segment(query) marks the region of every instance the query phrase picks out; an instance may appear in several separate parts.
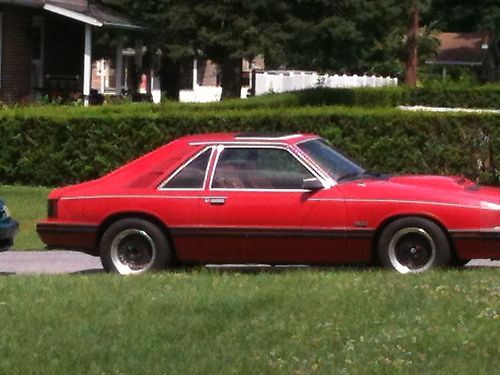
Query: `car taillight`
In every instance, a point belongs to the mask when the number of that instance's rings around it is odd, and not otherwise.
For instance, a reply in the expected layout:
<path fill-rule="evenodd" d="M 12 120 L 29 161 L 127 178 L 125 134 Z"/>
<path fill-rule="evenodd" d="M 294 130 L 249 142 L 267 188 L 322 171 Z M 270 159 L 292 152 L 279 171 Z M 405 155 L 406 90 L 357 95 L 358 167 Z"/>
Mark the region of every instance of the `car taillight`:
<path fill-rule="evenodd" d="M 49 199 L 48 202 L 48 206 L 47 213 L 49 218 L 55 218 L 57 215 L 57 199 Z"/>

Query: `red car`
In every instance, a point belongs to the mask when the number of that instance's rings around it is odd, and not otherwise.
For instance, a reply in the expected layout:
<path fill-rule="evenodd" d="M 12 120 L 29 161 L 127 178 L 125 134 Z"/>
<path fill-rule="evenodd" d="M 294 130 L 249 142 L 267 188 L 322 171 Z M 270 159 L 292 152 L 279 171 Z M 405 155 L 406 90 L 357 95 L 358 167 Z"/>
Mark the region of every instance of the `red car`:
<path fill-rule="evenodd" d="M 176 263 L 226 263 L 325 264 L 379 261 L 385 266 L 402 273 L 425 271 L 433 267 L 464 263 L 475 258 L 500 258 L 500 188 L 478 186 L 465 178 L 437 176 L 389 176 L 370 173 L 340 154 L 324 140 L 315 135 L 243 133 L 239 134 L 207 134 L 180 138 L 96 180 L 51 191 L 48 204 L 48 219 L 37 224 L 37 231 L 48 247 L 81 250 L 101 257 L 105 270 L 128 274 L 163 268 Z"/>

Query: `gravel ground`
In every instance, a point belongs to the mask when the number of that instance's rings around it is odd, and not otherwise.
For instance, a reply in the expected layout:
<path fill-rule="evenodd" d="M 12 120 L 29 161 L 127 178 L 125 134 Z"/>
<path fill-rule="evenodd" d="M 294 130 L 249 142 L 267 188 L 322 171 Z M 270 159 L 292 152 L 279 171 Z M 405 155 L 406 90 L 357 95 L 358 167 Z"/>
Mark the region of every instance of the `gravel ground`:
<path fill-rule="evenodd" d="M 79 274 L 104 272 L 99 258 L 78 252 L 68 251 L 9 251 L 0 254 L 0 275 L 29 274 Z M 476 260 L 472 260 L 465 267 L 500 267 L 500 261 Z M 240 265 L 217 266 L 211 265 L 207 266 L 211 268 L 235 268 L 240 269 L 249 268 L 248 266 Z M 268 268 L 263 265 L 258 266 Z"/>

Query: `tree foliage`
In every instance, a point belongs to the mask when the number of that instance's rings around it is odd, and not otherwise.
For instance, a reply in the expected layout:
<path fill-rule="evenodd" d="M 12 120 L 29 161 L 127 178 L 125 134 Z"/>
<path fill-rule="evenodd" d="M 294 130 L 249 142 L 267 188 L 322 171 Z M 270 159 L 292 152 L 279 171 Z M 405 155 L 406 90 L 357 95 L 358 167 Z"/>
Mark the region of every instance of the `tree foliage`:
<path fill-rule="evenodd" d="M 216 61 L 222 65 L 223 69 L 222 79 L 223 97 L 238 97 L 240 90 L 241 62 L 242 58 L 252 59 L 266 50 L 271 53 L 273 48 L 280 49 L 280 39 L 283 35 L 277 25 L 283 24 L 289 7 L 285 1 L 253 0 L 206 0 L 196 5 L 193 9 L 198 19 L 198 28 L 197 32 L 201 47 L 200 52 L 206 57 Z"/>
<path fill-rule="evenodd" d="M 342 72 L 353 72 L 368 71 L 378 46 L 386 44 L 390 31 L 397 27 L 400 31 L 405 23 L 405 17 L 402 9 L 395 0 L 380 0 L 376 2 L 359 0 L 330 1 L 326 0 L 296 0 L 292 2 L 290 18 L 286 26 L 290 36 L 287 41 L 287 60 L 284 65 L 301 69 L 307 69 Z"/>
<path fill-rule="evenodd" d="M 238 61 L 261 54 L 266 57 L 266 66 L 270 68 L 281 67 L 342 73 L 371 73 L 402 76 L 404 67 L 405 55 L 405 36 L 407 32 L 408 19 L 413 5 L 417 4 L 423 20 L 418 42 L 420 60 L 427 59 L 437 46 L 431 28 L 437 26 L 443 30 L 469 31 L 483 29 L 500 28 L 500 5 L 497 0 L 483 0 L 480 7 L 471 0 L 256 0 L 206 0 L 201 2 L 192 0 L 100 0 L 108 5 L 113 6 L 148 25 L 151 31 L 147 38 L 150 42 L 161 48 L 167 61 L 174 64 L 196 57 L 210 58 L 223 66 L 223 96 L 237 96 L 239 89 L 238 78 L 240 74 Z"/>
<path fill-rule="evenodd" d="M 435 21 L 438 28 L 442 30 L 457 32 L 490 31 L 500 35 L 500 2 L 497 0 L 433 0 L 430 12 L 427 18 L 429 22 Z"/>

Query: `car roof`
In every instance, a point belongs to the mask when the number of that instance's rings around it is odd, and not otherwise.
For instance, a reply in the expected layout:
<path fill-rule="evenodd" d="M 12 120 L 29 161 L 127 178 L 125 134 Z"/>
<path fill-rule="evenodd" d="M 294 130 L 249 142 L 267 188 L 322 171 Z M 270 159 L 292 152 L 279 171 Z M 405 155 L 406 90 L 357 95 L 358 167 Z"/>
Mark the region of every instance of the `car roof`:
<path fill-rule="evenodd" d="M 181 139 L 188 144 L 194 145 L 205 144 L 216 144 L 220 143 L 225 144 L 237 143 L 274 144 L 278 143 L 283 144 L 295 144 L 306 140 L 319 138 L 318 136 L 313 134 L 289 133 L 281 132 L 234 132 L 230 133 L 210 133 L 186 136 Z"/>

